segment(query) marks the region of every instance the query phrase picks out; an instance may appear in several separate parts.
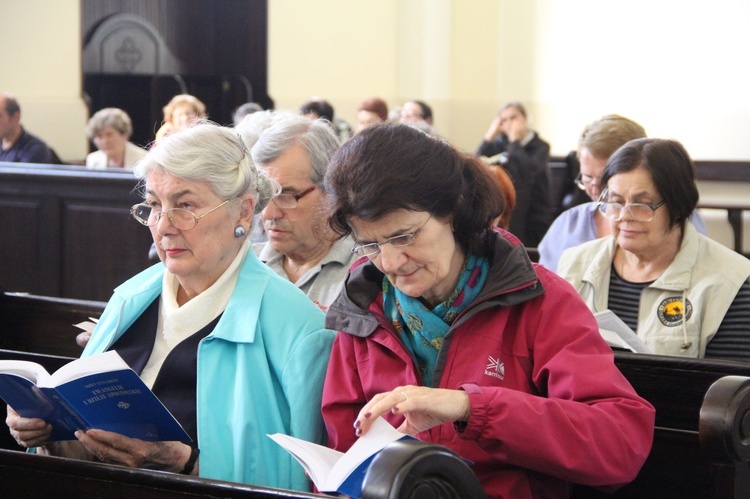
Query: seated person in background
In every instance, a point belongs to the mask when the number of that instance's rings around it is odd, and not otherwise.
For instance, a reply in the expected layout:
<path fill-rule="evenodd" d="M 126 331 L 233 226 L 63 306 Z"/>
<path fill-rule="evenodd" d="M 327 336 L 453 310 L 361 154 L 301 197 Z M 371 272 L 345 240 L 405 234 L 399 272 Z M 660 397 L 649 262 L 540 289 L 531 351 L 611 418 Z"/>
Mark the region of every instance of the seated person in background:
<path fill-rule="evenodd" d="M 268 240 L 266 244 L 256 244 L 255 249 L 260 259 L 276 272 L 296 285 L 321 309 L 326 310 L 338 295 L 348 274 L 349 267 L 357 257 L 351 251 L 354 244 L 351 238 L 337 239 L 328 229 L 324 212 L 327 197 L 323 188 L 323 179 L 332 156 L 339 147 L 339 142 L 327 122 L 319 119 L 313 121 L 298 115 L 279 115 L 273 125 L 262 132 L 252 149 L 252 157 L 260 170 L 281 185 L 281 193 L 274 197 L 261 214 Z"/>
<path fill-rule="evenodd" d="M 263 111 L 263 108 L 258 104 L 254 102 L 250 102 L 243 104 L 236 109 L 233 114 L 233 123 L 236 127 L 244 118 L 244 117 L 257 112 Z"/>
<path fill-rule="evenodd" d="M 430 135 L 437 135 L 433 125 L 433 112 L 430 106 L 425 102 L 418 100 L 413 100 L 405 103 L 401 109 L 398 122 L 412 126 Z"/>
<path fill-rule="evenodd" d="M 374 124 L 384 122 L 388 120 L 388 108 L 385 101 L 377 97 L 373 97 L 365 100 L 360 104 L 357 110 L 357 132 L 361 131 L 365 127 Z"/>
<path fill-rule="evenodd" d="M 247 115 L 241 120 L 239 124 L 235 125 L 235 129 L 247 146 L 248 151 L 251 151 L 253 147 L 264 130 L 269 127 L 281 116 L 293 114 L 287 111 L 282 112 L 269 110 L 262 110 Z M 249 236 L 252 243 L 264 243 L 268 240 L 259 212 L 254 217 L 252 230 Z"/>
<path fill-rule="evenodd" d="M 126 112 L 117 108 L 104 108 L 95 113 L 89 120 L 87 126 L 87 137 L 94 143 L 98 150 L 86 155 L 86 167 L 90 169 L 102 169 L 110 167 L 117 168 L 133 168 L 136 162 L 145 157 L 146 151 L 129 141 L 132 131 L 132 121 Z"/>
<path fill-rule="evenodd" d="M 21 418 L 9 407 L 7 421 L 16 442 L 42 453 L 173 472 L 271 487 L 310 490 L 309 481 L 291 456 L 267 437 L 268 433 L 280 432 L 321 443 L 325 439 L 320 407 L 323 378 L 334 333 L 323 328 L 324 315 L 298 289 L 257 260 L 246 237 L 255 211 L 263 207 L 279 187 L 256 171 L 244 145 L 233 129 L 198 123 L 165 137 L 134 170 L 143 179 L 144 203 L 132 207 L 134 219 L 150 228 L 161 262 L 117 287 L 82 355 L 116 350 L 156 394 L 194 440 L 201 454 L 181 442 L 148 442 L 97 429 L 79 432 L 75 441 L 47 442 L 52 428 L 42 420 Z"/>
<path fill-rule="evenodd" d="M 406 124 L 416 122 L 423 121 L 429 125 L 433 125 L 433 113 L 431 107 L 423 101 L 417 100 L 413 100 L 405 103 L 401 109 L 400 122 Z"/>
<path fill-rule="evenodd" d="M 614 364 L 611 350 L 600 336 L 595 319 L 571 287 L 554 273 L 529 262 L 525 249 L 513 235 L 490 226 L 503 209 L 503 198 L 478 158 L 457 151 L 445 142 L 398 123 L 369 126 L 343 145 L 332 161 L 325 179 L 330 198 L 329 224 L 339 233 L 354 235 L 361 258 L 354 266 L 342 292 L 327 313 L 326 324 L 337 331 L 325 383 L 322 409 L 331 447 L 344 452 L 381 415 L 401 431 L 427 442 L 445 445 L 473 463 L 473 468 L 489 497 L 565 497 L 572 482 L 601 486 L 627 483 L 635 477 L 651 449 L 654 420 L 654 407 L 638 396 Z"/>
<path fill-rule="evenodd" d="M 554 208 L 551 202 L 548 177 L 549 145 L 527 126 L 527 115 L 524 106 L 516 101 L 510 101 L 501 106 L 477 150 L 476 154 L 489 164 L 498 164 L 505 168 L 512 180 L 517 194 L 517 204 L 510 223 L 509 231 L 515 235 L 528 247 L 537 247 L 552 221 L 554 214 Z"/>
<path fill-rule="evenodd" d="M 163 122 L 156 134 L 155 143 L 171 132 L 183 129 L 192 121 L 207 117 L 205 104 L 197 98 L 192 95 L 186 94 L 180 94 L 173 97 L 163 109 Z"/>
<path fill-rule="evenodd" d="M 309 119 L 314 120 L 321 118 L 328 121 L 341 142 L 348 140 L 353 134 L 351 126 L 346 122 L 334 116 L 334 109 L 330 102 L 319 97 L 314 97 L 304 102 L 300 108 L 300 113 Z"/>
<path fill-rule="evenodd" d="M 39 138 L 25 131 L 20 122 L 21 118 L 20 105 L 13 95 L 0 91 L 0 136 L 2 143 L 0 150 L 0 161 L 9 162 L 34 163 L 54 164 L 59 162 L 49 147 Z"/>
<path fill-rule="evenodd" d="M 671 140 L 637 139 L 626 143 L 610 157 L 601 179 L 602 193 L 599 209 L 610 224 L 611 235 L 566 250 L 560 260 L 558 273 L 572 283 L 593 312 L 609 309 L 617 315 L 657 354 L 750 361 L 750 282 L 750 260 L 699 233 L 687 219 L 695 209 L 698 197 L 693 163 L 680 143 Z"/>
<path fill-rule="evenodd" d="M 571 208 L 562 213 L 552 224 L 539 245 L 540 263 L 556 272 L 560 256 L 564 250 L 591 240 L 610 235 L 610 224 L 598 208 L 597 202 L 602 191 L 601 178 L 608 159 L 618 148 L 631 140 L 646 137 L 646 132 L 639 124 L 627 118 L 617 115 L 606 115 L 585 127 L 579 139 L 578 147 L 580 164 L 580 172 L 576 180 L 578 187 L 586 193 L 591 201 Z M 705 223 L 698 212 L 694 211 L 691 215 L 690 220 L 702 234 L 706 234 Z"/>

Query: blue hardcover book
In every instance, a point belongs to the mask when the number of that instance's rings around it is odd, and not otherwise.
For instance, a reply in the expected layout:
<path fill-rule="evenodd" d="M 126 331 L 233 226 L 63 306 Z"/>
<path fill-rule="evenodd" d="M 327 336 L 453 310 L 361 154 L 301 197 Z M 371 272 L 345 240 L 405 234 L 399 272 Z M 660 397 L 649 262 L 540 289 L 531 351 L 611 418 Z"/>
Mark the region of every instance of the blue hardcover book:
<path fill-rule="evenodd" d="M 81 358 L 64 366 L 51 375 L 40 365 L 34 362 L 6 360 L 0 362 L 0 397 L 23 417 L 43 419 L 53 425 L 52 441 L 75 439 L 74 432 L 80 429 L 100 429 L 147 441 L 171 441 L 192 442 L 190 438 L 179 423 L 140 378 L 122 359 L 114 350 L 100 354 Z"/>
<path fill-rule="evenodd" d="M 348 451 L 344 453 L 313 443 L 283 434 L 267 435 L 290 453 L 303 467 L 317 488 L 321 492 L 344 495 L 355 498 L 360 497 L 364 477 L 371 462 L 378 453 L 388 445 L 398 440 L 415 438 L 399 432 L 386 421 L 380 417 L 375 420 L 367 433 L 358 439 Z"/>

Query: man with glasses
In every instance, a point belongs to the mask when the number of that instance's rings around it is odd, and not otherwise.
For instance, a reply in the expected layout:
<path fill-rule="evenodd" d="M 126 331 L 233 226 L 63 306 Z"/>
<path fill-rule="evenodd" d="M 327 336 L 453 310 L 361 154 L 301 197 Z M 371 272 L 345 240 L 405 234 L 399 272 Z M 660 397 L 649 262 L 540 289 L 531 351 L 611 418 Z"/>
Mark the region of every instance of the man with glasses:
<path fill-rule="evenodd" d="M 265 244 L 254 244 L 257 256 L 280 275 L 295 283 L 312 301 L 325 311 L 338 295 L 356 255 L 351 251 L 354 243 L 351 238 L 338 239 L 328 230 L 325 212 L 326 196 L 322 188 L 323 178 L 331 158 L 340 145 L 329 124 L 323 120 L 312 120 L 296 115 L 279 116 L 270 127 L 263 131 L 251 151 L 253 159 L 261 171 L 281 185 L 281 191 L 260 214 L 268 240 Z"/>
<path fill-rule="evenodd" d="M 575 184 L 590 198 L 590 202 L 575 206 L 563 212 L 552 224 L 539 245 L 540 263 L 556 272 L 560 257 L 564 250 L 610 234 L 610 223 L 599 208 L 598 202 L 602 194 L 601 178 L 610 157 L 618 148 L 631 140 L 647 137 L 643 127 L 630 119 L 615 114 L 604 116 L 585 127 L 579 139 L 578 148 L 578 156 L 580 163 L 580 171 Z M 696 210 L 689 219 L 703 235 L 707 234 L 705 223 Z"/>

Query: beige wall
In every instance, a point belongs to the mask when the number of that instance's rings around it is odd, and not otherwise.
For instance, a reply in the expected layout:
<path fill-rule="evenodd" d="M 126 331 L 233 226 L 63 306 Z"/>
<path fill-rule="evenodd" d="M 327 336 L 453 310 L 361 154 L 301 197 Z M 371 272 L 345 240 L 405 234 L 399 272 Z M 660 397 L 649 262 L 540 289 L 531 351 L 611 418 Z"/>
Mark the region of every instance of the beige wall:
<path fill-rule="evenodd" d="M 473 150 L 501 102 L 514 97 L 527 103 L 531 124 L 551 143 L 554 155 L 573 149 L 582 126 L 606 113 L 617 112 L 639 121 L 651 135 L 680 139 L 696 159 L 750 159 L 750 65 L 745 63 L 750 42 L 750 3 L 745 0 L 716 0 L 710 4 L 667 0 L 634 0 L 628 1 L 564 0 L 269 0 L 269 92 L 280 108 L 297 108 L 304 99 L 317 94 L 331 100 L 340 116 L 353 124 L 357 104 L 366 97 L 379 95 L 393 107 L 413 98 L 423 98 L 434 107 L 437 130 L 461 148 Z M 0 17 L 4 21 L 0 36 L 0 88 L 18 95 L 26 128 L 47 140 L 65 160 L 83 159 L 87 148 L 84 134 L 87 111 L 81 95 L 80 48 L 80 0 L 1 0 Z"/>
<path fill-rule="evenodd" d="M 575 148 L 578 134 L 585 124 L 613 111 L 639 121 L 651 135 L 681 140 L 696 159 L 749 159 L 750 151 L 750 65 L 745 63 L 750 45 L 750 2 L 739 0 L 717 0 L 709 4 L 668 0 L 599 1 L 595 0 L 321 0 L 310 2 L 295 0 L 269 0 L 269 90 L 279 107 L 295 108 L 306 98 L 316 94 L 331 100 L 339 116 L 353 123 L 357 103 L 370 95 L 380 95 L 393 107 L 413 98 L 424 98 L 434 107 L 437 129 L 457 145 L 473 151 L 499 105 L 511 97 L 527 103 L 531 123 L 552 145 L 553 154 L 564 154 Z"/>
<path fill-rule="evenodd" d="M 80 58 L 80 0 L 1 0 L 0 5 L 0 17 L 3 21 L 0 36 L 0 89 L 13 93 L 19 101 L 22 111 L 22 123 L 27 130 L 43 139 L 66 161 L 84 159 L 88 148 L 85 133 L 85 126 L 88 115 L 81 93 L 82 80 Z"/>

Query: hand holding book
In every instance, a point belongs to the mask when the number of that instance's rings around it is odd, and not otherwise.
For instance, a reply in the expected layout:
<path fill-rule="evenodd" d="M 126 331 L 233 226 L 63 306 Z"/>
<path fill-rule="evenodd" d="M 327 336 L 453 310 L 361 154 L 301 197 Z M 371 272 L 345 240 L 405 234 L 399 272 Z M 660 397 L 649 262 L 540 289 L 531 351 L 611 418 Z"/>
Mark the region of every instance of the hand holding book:
<path fill-rule="evenodd" d="M 128 367 L 115 351 L 74 360 L 51 375 L 39 364 L 21 361 L 0 361 L 0 397 L 22 417 L 42 419 L 52 425 L 51 441 L 75 439 L 75 431 L 96 428 L 147 441 L 192 441 L 180 425 L 132 369 Z"/>

